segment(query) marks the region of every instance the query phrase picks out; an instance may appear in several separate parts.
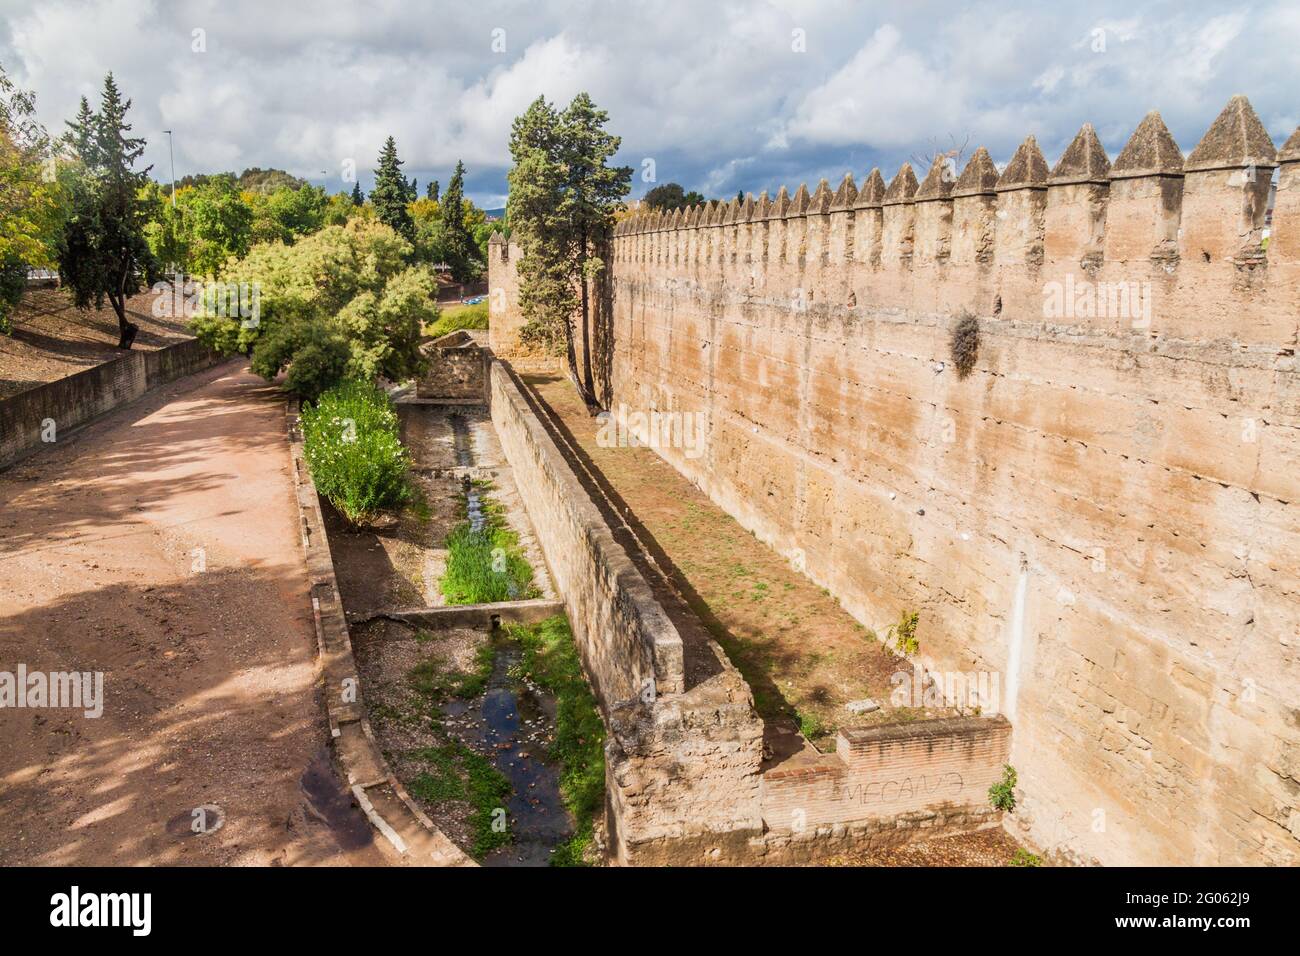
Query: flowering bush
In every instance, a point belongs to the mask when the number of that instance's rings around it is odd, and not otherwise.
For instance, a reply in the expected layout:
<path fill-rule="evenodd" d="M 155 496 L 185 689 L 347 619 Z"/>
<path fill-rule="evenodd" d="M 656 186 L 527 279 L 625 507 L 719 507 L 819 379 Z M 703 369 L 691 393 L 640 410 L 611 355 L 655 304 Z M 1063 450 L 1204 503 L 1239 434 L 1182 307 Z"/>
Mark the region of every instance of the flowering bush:
<path fill-rule="evenodd" d="M 314 404 L 304 406 L 301 421 L 306 459 L 318 491 L 353 525 L 365 524 L 383 511 L 399 509 L 413 498 L 408 476 L 409 455 L 399 440 L 397 415 L 387 395 L 370 383 L 357 380 L 347 380 L 323 393 Z"/>

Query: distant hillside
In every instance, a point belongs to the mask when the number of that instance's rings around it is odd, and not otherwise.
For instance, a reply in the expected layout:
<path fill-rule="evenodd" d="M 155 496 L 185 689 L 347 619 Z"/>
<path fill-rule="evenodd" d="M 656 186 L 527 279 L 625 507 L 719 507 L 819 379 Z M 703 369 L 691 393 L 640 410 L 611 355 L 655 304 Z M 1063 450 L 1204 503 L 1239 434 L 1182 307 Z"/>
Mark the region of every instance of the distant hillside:
<path fill-rule="evenodd" d="M 225 173 L 188 175 L 177 180 L 177 188 L 201 185 L 213 179 L 225 177 L 234 180 L 241 191 L 269 193 L 286 186 L 295 190 L 308 183 L 280 169 L 264 169 L 253 167 L 245 170 L 237 176 L 232 172 Z"/>

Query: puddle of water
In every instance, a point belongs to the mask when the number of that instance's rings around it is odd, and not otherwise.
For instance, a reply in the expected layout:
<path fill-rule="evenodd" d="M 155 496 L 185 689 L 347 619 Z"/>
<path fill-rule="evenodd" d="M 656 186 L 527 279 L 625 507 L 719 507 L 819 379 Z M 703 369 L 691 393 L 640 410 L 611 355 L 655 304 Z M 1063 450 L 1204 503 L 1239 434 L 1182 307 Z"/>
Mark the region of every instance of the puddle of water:
<path fill-rule="evenodd" d="M 559 790 L 559 769 L 544 758 L 554 724 L 555 699 L 510 676 L 509 670 L 519 660 L 519 647 L 509 643 L 499 643 L 493 671 L 485 694 L 477 701 L 451 701 L 442 709 L 450 716 L 474 716 L 463 732 L 463 741 L 488 757 L 510 782 L 512 794 L 506 807 L 514 842 L 488 854 L 483 861 L 484 866 L 548 866 L 553 849 L 572 835 L 572 824 Z"/>
<path fill-rule="evenodd" d="M 353 805 L 351 796 L 343 787 L 331 764 L 328 750 L 322 747 L 314 756 L 300 779 L 300 786 L 313 813 L 326 824 L 339 847 L 345 851 L 359 849 L 373 844 L 374 840 L 370 824 L 361 812 Z"/>

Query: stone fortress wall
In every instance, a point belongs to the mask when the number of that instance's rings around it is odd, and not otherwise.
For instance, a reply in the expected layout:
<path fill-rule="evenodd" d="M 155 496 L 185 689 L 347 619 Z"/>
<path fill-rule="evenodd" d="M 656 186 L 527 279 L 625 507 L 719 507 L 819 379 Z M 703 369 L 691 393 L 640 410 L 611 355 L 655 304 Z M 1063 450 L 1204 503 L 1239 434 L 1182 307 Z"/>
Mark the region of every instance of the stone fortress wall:
<path fill-rule="evenodd" d="M 931 671 L 997 674 L 1023 801 L 1011 824 L 1032 845 L 1062 859 L 1111 864 L 1300 863 L 1300 382 L 1295 353 L 1300 322 L 1300 130 L 1278 151 L 1245 98 L 1235 96 L 1186 158 L 1156 113 L 1148 115 L 1112 163 L 1088 124 L 1051 168 L 1030 136 L 1000 173 L 982 147 L 959 171 L 938 160 L 920 182 L 906 163 L 889 183 L 874 169 L 859 189 L 854 181 L 621 220 L 612 245 L 612 410 L 705 413 L 705 453 L 659 452 L 741 522 L 837 596 L 860 621 L 880 631 L 907 609 L 920 612 L 920 659 Z M 493 350 L 508 358 L 518 332 L 516 249 L 498 241 L 490 252 Z M 952 353 L 953 329 L 969 316 L 978 324 L 978 352 L 965 375 Z M 1272 181 L 1277 181 L 1270 236 L 1263 242 Z"/>

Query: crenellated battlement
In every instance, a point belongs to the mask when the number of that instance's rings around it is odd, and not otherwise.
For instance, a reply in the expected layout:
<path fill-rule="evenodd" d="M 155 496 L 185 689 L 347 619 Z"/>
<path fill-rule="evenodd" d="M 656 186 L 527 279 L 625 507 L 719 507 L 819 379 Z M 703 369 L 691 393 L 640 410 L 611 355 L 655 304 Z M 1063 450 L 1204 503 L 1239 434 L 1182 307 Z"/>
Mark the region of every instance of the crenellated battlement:
<path fill-rule="evenodd" d="M 729 271 L 762 269 L 755 286 L 798 285 L 813 301 L 832 302 L 851 290 L 884 306 L 1033 319 L 1044 312 L 1044 283 L 1151 283 L 1158 324 L 1151 330 L 1194 339 L 1232 334 L 1245 340 L 1295 343 L 1294 309 L 1284 307 L 1300 298 L 1300 130 L 1278 151 L 1244 95 L 1234 96 L 1186 158 L 1156 111 L 1144 118 L 1112 164 L 1092 125 L 1085 123 L 1053 167 L 1030 135 L 999 174 L 986 148 L 978 148 L 960 172 L 942 157 L 920 179 L 908 162 L 887 182 L 879 169 L 872 169 L 860 189 L 848 173 L 836 188 L 826 182 L 721 202 L 631 216 L 616 226 L 613 259 L 620 268 L 686 271 L 705 281 Z M 1281 166 L 1269 243 L 1263 241 L 1272 177 Z M 1209 310 L 1188 308 L 1193 298 L 1214 300 Z"/>

